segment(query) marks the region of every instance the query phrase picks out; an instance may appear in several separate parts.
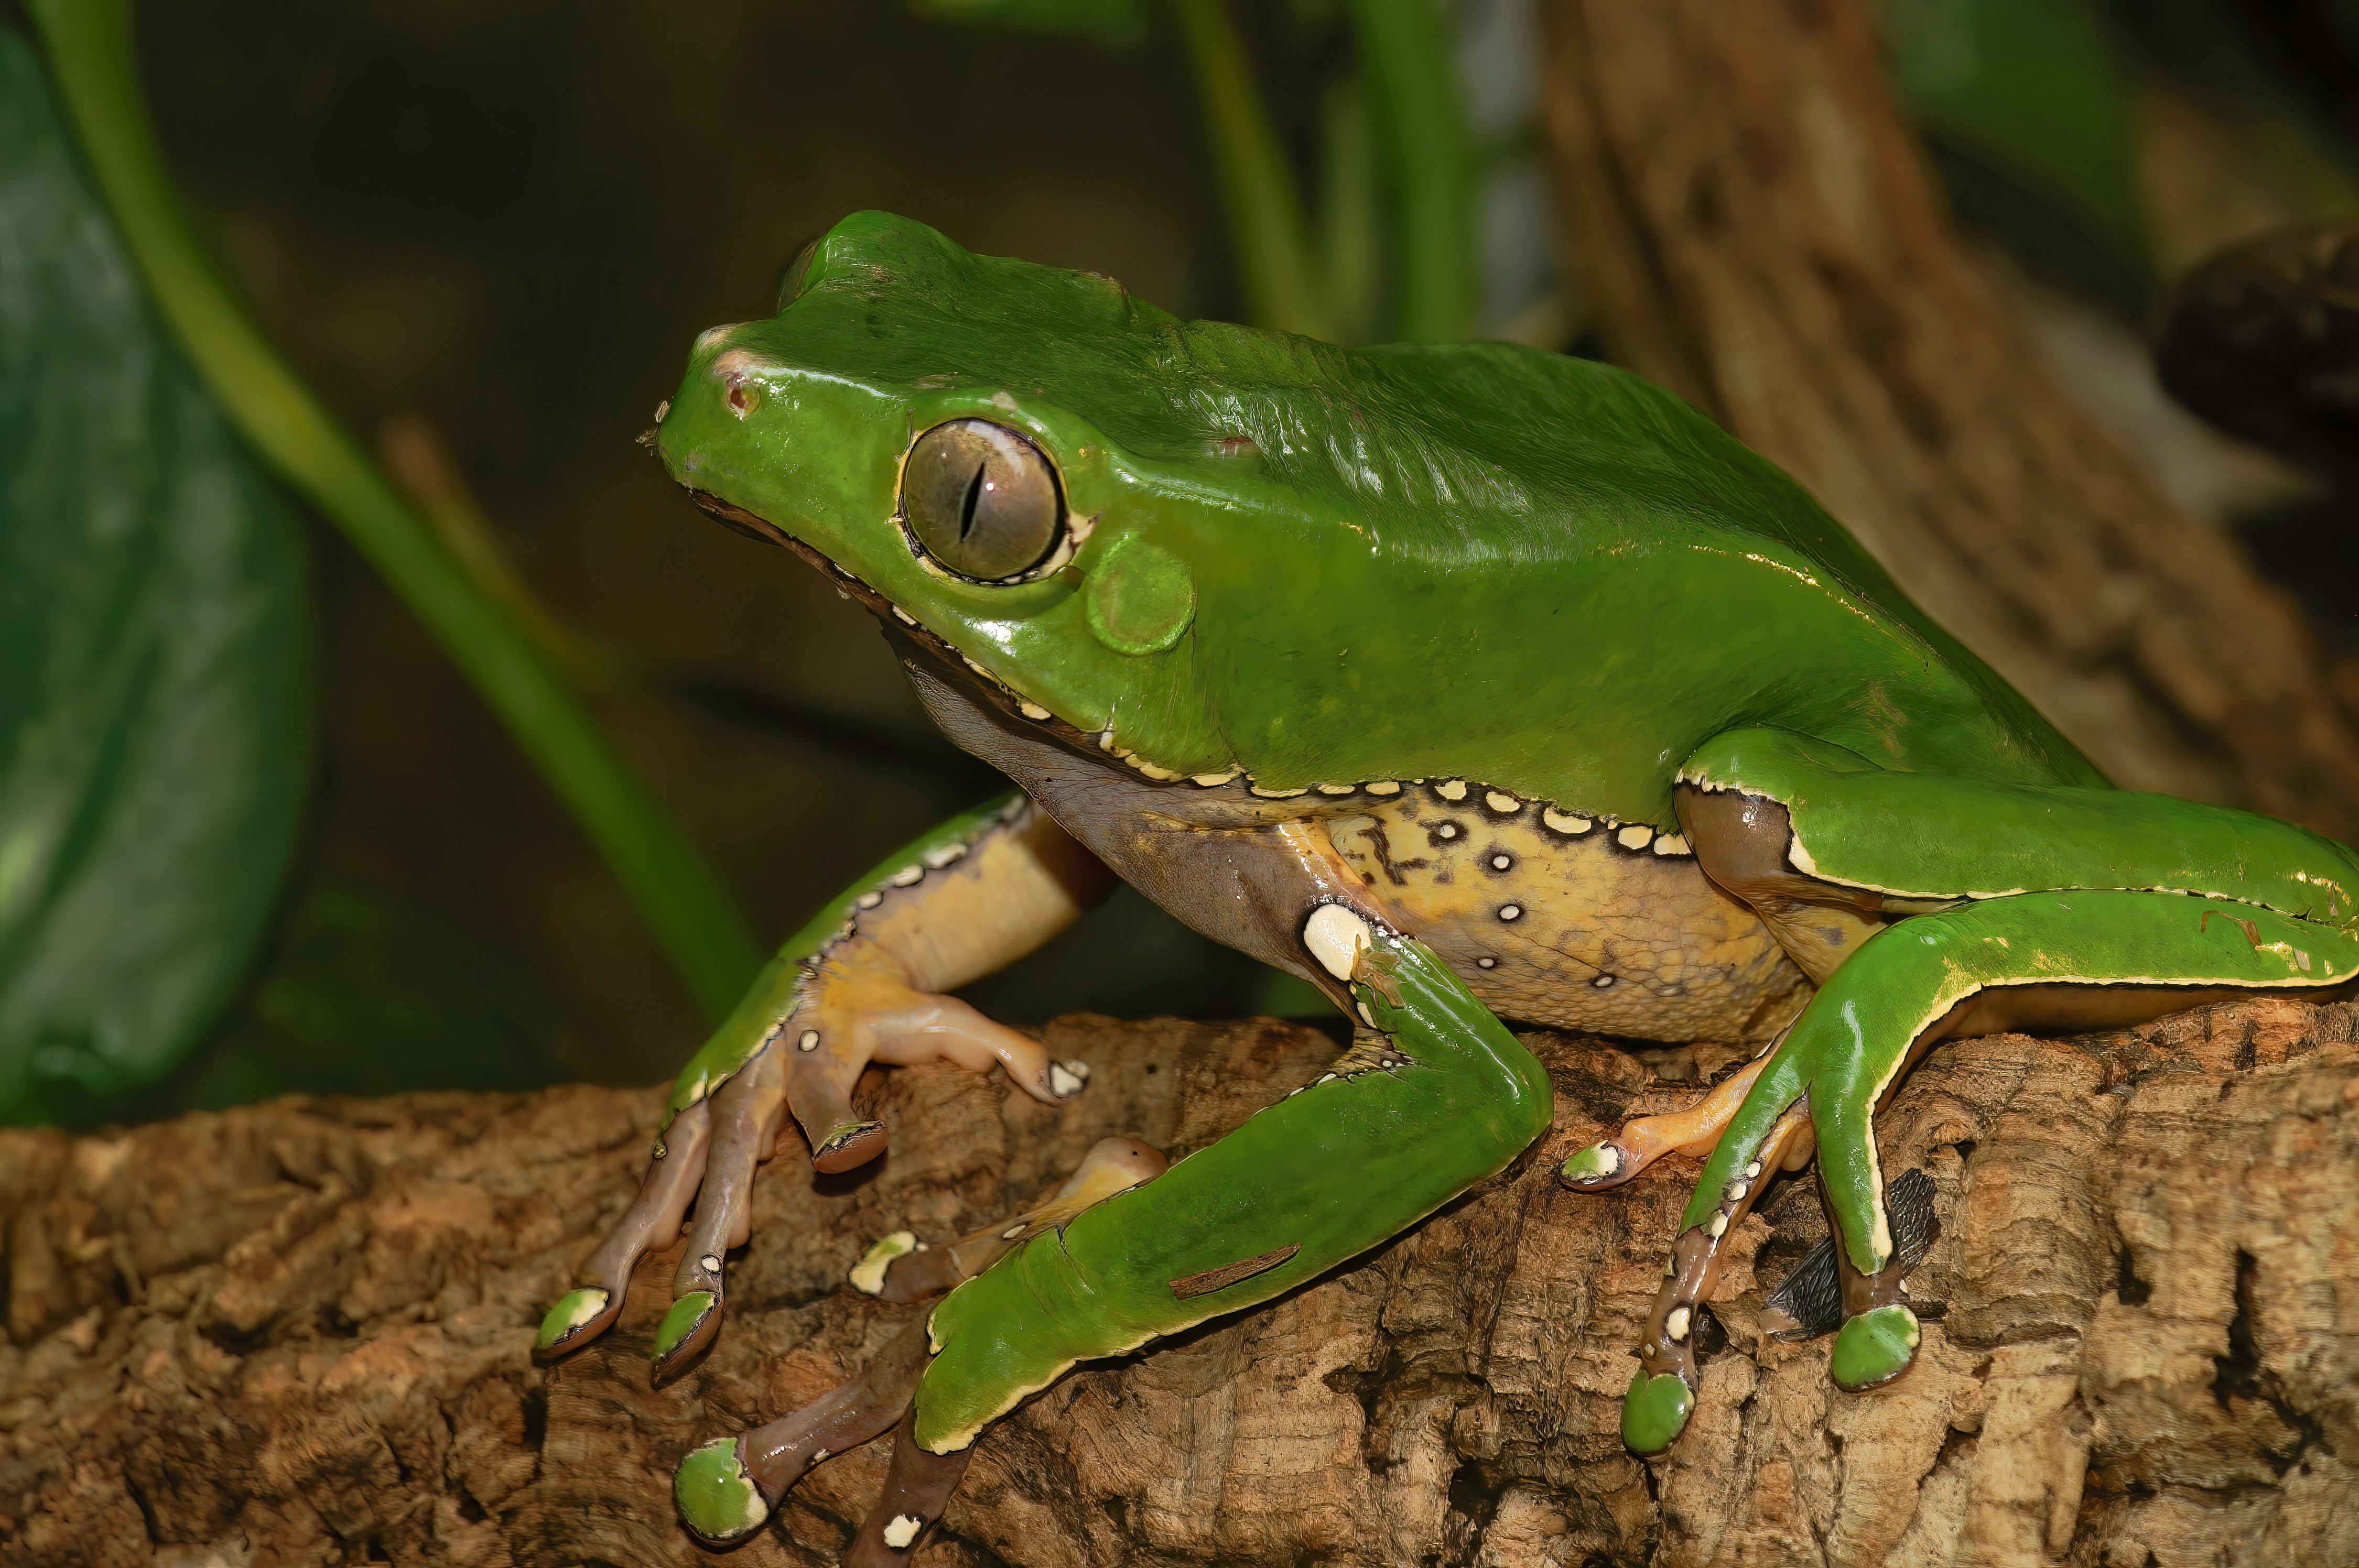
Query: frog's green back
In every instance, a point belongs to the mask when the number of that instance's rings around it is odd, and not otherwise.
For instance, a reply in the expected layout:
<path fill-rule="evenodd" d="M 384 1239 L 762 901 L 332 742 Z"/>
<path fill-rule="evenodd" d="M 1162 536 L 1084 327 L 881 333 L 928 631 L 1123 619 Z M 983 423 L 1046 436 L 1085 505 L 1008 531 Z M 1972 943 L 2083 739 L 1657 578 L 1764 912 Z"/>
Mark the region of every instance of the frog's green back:
<path fill-rule="evenodd" d="M 729 341 L 770 362 L 885 392 L 973 385 L 1080 416 L 1165 492 L 1201 502 L 1178 548 L 1194 566 L 1202 606 L 1181 692 L 1127 696 L 1125 741 L 1151 752 L 1158 715 L 1169 712 L 1167 759 L 1183 770 L 1200 763 L 1213 729 L 1237 762 L 1271 781 L 1356 760 L 1368 777 L 1461 770 L 1638 818 L 1659 813 L 1682 750 L 1731 723 L 1780 723 L 1907 766 L 2017 781 L 2101 782 L 2090 764 L 1995 673 L 1934 624 L 1799 485 L 1673 395 L 1617 368 L 1503 344 L 1352 350 L 1223 323 L 1179 321 L 1099 276 L 969 254 L 921 224 L 886 213 L 847 218 L 819 243 L 801 292 L 775 320 L 736 329 Z M 1551 748 L 1593 755 L 1571 770 L 1547 760 Z"/>

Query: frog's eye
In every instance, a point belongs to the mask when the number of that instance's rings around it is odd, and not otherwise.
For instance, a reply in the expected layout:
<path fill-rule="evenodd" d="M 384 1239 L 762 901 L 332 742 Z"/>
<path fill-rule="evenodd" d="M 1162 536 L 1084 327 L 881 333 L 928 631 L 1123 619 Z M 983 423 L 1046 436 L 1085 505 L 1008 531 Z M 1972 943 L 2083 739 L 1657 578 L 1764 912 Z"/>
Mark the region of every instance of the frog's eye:
<path fill-rule="evenodd" d="M 903 520 L 925 553 L 949 570 L 972 579 L 995 581 L 1020 574 L 1044 560 L 1057 544 L 1065 514 L 1054 465 L 1029 439 L 1013 429 L 983 419 L 960 419 L 938 426 L 920 436 L 905 462 L 901 493 Z"/>

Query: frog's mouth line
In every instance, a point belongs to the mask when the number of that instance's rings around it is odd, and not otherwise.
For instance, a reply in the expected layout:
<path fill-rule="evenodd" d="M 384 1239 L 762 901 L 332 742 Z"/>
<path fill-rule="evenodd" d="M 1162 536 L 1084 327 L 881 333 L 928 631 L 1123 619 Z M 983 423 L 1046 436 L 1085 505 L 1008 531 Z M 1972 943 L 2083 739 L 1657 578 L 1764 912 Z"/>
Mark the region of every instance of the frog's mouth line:
<path fill-rule="evenodd" d="M 1073 751 L 1096 755 L 1105 752 L 1100 735 L 1082 730 L 1011 690 L 988 670 L 898 608 L 853 572 L 777 524 L 710 492 L 690 487 L 690 496 L 699 507 L 732 531 L 763 542 L 782 546 L 824 575 L 832 584 L 886 623 L 888 632 L 908 639 L 966 685 L 985 693 L 1009 717 L 1034 730 L 1047 732 Z"/>

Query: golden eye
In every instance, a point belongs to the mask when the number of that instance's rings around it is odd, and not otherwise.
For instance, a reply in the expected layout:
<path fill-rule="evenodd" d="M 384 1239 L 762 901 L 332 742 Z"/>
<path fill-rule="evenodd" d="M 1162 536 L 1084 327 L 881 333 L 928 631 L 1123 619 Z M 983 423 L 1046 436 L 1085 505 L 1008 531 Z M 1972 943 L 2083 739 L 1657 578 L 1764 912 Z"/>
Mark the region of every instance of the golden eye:
<path fill-rule="evenodd" d="M 1020 574 L 1043 560 L 1056 546 L 1064 522 L 1064 507 L 1055 470 L 1045 455 L 1023 434 L 984 419 L 960 419 L 936 427 L 920 437 L 909 453 L 903 474 L 901 498 L 903 519 L 928 556 L 952 572 L 975 579 L 995 580 Z"/>

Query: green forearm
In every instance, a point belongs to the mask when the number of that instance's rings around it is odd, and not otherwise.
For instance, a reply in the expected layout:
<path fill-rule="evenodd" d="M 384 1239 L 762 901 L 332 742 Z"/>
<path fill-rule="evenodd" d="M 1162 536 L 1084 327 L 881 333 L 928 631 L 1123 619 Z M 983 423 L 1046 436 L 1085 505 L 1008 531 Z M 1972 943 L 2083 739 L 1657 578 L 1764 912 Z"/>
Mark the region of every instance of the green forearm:
<path fill-rule="evenodd" d="M 1155 1337 L 1270 1298 L 1386 1239 L 1506 1163 L 1549 1125 L 1554 1098 L 1546 1071 L 1427 949 L 1416 942 L 1379 935 L 1353 989 L 1390 1044 L 1353 1076 L 1331 1076 L 1261 1111 L 1227 1137 L 1176 1163 L 1166 1173 L 1084 1212 L 1060 1234 L 1039 1236 L 943 1302 L 930 1325 L 939 1352 L 919 1398 L 918 1443 L 938 1454 L 962 1446 L 982 1425 L 1077 1360 L 1125 1353 Z"/>

